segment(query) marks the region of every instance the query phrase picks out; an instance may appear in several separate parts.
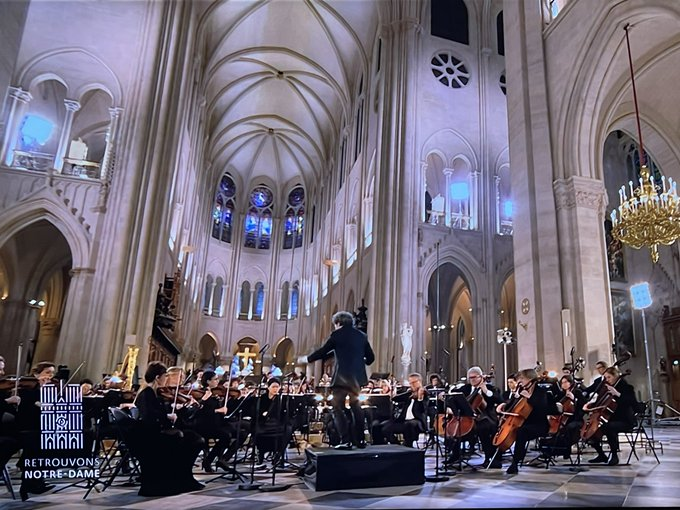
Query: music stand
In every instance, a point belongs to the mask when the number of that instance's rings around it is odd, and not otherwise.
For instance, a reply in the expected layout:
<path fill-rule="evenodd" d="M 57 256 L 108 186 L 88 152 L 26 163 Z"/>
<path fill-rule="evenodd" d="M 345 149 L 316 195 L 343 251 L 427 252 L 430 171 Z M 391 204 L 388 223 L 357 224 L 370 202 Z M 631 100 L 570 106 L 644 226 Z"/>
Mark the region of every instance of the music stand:
<path fill-rule="evenodd" d="M 466 396 L 461 392 L 453 392 L 445 397 L 446 406 L 452 410 L 453 416 L 457 419 L 458 427 L 460 427 L 461 418 L 467 417 L 472 418 L 475 414 L 468 401 Z M 458 430 L 456 429 L 453 436 L 457 441 L 458 453 L 458 464 L 457 468 L 459 471 L 463 471 L 463 463 L 473 471 L 478 469 L 474 466 L 470 465 L 467 461 L 463 460 L 463 456 L 461 451 L 460 444 L 462 437 L 458 435 Z"/>
<path fill-rule="evenodd" d="M 252 447 L 251 454 L 251 462 L 250 483 L 241 483 L 238 487 L 239 490 L 258 490 L 262 485 L 254 482 L 255 460 L 257 438 L 261 396 L 267 391 L 267 386 L 260 383 L 250 395 L 257 393 L 255 405 L 255 417 L 251 434 Z M 263 383 L 265 376 L 263 376 Z"/>
<path fill-rule="evenodd" d="M 435 448 L 435 474 L 431 476 L 425 476 L 425 480 L 429 482 L 437 482 L 448 481 L 449 477 L 444 474 L 440 474 L 439 457 L 439 446 L 436 431 L 435 429 L 435 439 L 436 443 Z M 437 404 L 435 407 L 435 425 L 438 420 L 439 414 L 439 407 Z M 428 395 L 428 400 L 429 398 L 429 393 Z M 429 399 L 428 401 L 428 406 L 429 404 Z"/>

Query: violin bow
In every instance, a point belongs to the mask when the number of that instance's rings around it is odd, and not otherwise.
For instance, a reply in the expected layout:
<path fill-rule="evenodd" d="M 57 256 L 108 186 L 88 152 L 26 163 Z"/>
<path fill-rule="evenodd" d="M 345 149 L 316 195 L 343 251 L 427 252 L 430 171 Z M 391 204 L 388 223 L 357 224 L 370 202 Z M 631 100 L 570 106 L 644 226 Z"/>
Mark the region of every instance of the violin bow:
<path fill-rule="evenodd" d="M 16 377 L 14 394 L 17 396 L 18 392 L 19 381 L 20 377 L 21 361 L 23 345 L 23 342 L 20 342 L 18 346 L 17 360 L 17 364 Z"/>

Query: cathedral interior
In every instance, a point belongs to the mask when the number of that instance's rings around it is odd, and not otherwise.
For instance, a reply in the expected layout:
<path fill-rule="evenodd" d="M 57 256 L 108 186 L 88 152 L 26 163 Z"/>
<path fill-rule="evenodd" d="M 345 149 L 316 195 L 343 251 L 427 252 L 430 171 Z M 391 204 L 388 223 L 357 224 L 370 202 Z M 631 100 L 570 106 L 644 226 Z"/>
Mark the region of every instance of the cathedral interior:
<path fill-rule="evenodd" d="M 275 367 L 321 378 L 324 366 L 298 366 L 296 359 L 318 347 L 332 330 L 331 315 L 340 310 L 355 312 L 377 355 L 368 372 L 392 374 L 401 381 L 409 372 L 438 373 L 455 382 L 474 364 L 495 375 L 499 387 L 513 371 L 534 366 L 559 373 L 565 364 L 583 358 L 583 379 L 592 379 L 598 359 L 610 363 L 629 351 L 630 380 L 642 400 L 659 398 L 661 417 L 680 407 L 680 250 L 677 241 L 659 245 L 655 263 L 647 246 L 636 249 L 614 237 L 612 215 L 629 185 L 631 196 L 645 161 L 657 186 L 680 178 L 680 2 L 669 0 L 496 0 L 48 1 L 0 2 L 0 300 L 0 354 L 23 374 L 39 361 L 51 360 L 93 380 L 155 360 L 190 369 L 232 365 L 263 375 Z M 645 310 L 634 307 L 629 287 L 648 281 L 653 304 Z"/>

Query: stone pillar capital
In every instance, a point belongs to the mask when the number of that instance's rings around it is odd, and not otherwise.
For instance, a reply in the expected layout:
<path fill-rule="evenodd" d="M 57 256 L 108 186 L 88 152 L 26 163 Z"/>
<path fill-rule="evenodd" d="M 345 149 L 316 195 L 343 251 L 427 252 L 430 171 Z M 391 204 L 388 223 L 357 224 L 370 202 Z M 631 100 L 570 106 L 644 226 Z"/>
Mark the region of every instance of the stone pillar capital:
<path fill-rule="evenodd" d="M 119 118 L 123 110 L 123 108 L 119 107 L 109 107 L 108 110 L 111 119 L 115 119 Z"/>
<path fill-rule="evenodd" d="M 25 91 L 19 87 L 9 87 L 9 93 L 10 97 L 17 101 L 24 103 L 28 103 L 32 100 L 32 96 L 29 92 Z"/>
<path fill-rule="evenodd" d="M 68 99 L 64 99 L 64 104 L 68 112 L 78 112 L 81 107 L 81 105 L 79 101 Z"/>
<path fill-rule="evenodd" d="M 579 207 L 596 210 L 600 215 L 604 214 L 606 202 L 606 192 L 603 182 L 599 180 L 580 176 L 573 176 L 566 179 L 558 179 L 553 184 L 556 208 L 558 210 Z"/>

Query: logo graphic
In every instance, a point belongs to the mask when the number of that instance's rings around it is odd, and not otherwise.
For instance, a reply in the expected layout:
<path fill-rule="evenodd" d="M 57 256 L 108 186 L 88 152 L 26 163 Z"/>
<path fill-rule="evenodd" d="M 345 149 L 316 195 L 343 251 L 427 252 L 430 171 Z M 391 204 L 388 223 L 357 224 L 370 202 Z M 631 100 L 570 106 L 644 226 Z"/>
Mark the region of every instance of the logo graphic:
<path fill-rule="evenodd" d="M 52 384 L 41 387 L 40 396 L 42 405 L 41 416 L 41 449 L 46 450 L 75 450 L 83 448 L 83 416 L 81 387 L 77 384 L 64 385 L 61 381 L 59 386 Z"/>

